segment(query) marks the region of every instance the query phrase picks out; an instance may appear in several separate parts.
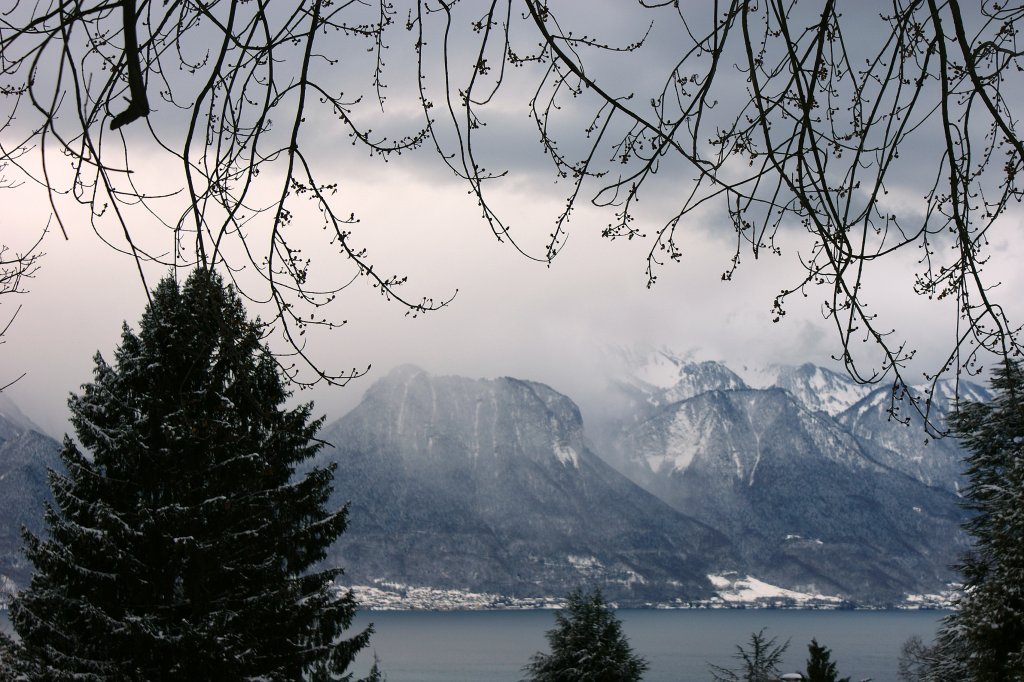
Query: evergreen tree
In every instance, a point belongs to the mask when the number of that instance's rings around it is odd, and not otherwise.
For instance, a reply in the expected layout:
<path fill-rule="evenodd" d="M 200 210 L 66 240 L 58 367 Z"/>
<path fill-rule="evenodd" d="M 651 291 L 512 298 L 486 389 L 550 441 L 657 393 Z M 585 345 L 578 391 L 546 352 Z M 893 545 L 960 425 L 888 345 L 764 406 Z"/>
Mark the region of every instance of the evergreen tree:
<path fill-rule="evenodd" d="M 310 420 L 311 404 L 284 410 L 287 393 L 274 358 L 261 341 L 262 324 L 248 321 L 237 295 L 215 274 L 199 268 L 180 286 L 168 277 L 155 288 L 136 334 L 125 324 L 113 366 L 96 354 L 93 380 L 69 400 L 72 424 L 89 457 L 67 436 L 61 454 L 66 473 L 49 472 L 55 503 L 46 510 L 47 539 L 26 533 L 26 554 L 37 570 L 31 584 L 12 605 L 12 622 L 21 638 L 24 674 L 30 679 L 115 681 L 210 680 L 338 680 L 369 637 L 369 629 L 341 640 L 356 611 L 353 595 L 337 593 L 332 584 L 341 569 L 311 570 L 346 527 L 346 509 L 326 511 L 333 470 L 317 468 L 298 476 L 295 469 L 321 447 L 314 437 L 323 420 Z"/>
<path fill-rule="evenodd" d="M 568 595 L 566 608 L 555 614 L 556 626 L 545 634 L 552 652 L 548 654 L 537 652 L 523 671 L 528 673 L 527 682 L 635 682 L 641 680 L 649 665 L 644 659 L 634 654 L 623 632 L 620 622 L 605 602 L 599 589 L 587 594 L 578 589 Z"/>
<path fill-rule="evenodd" d="M 968 450 L 967 469 L 968 484 L 964 492 L 966 507 L 974 513 L 964 526 L 974 539 L 974 547 L 960 565 L 964 586 L 955 611 L 946 619 L 938 639 L 937 676 L 982 682 L 1019 682 L 1024 680 L 1024 368 L 1018 363 L 1008 362 L 996 371 L 992 383 L 995 396 L 989 403 L 970 403 L 963 406 L 951 422 L 953 430 Z"/>
<path fill-rule="evenodd" d="M 790 642 L 776 644 L 776 637 L 768 638 L 764 629 L 751 635 L 749 649 L 737 644 L 737 652 L 734 657 L 740 661 L 740 667 L 738 671 L 714 665 L 709 666 L 713 679 L 717 682 L 769 682 L 778 678 L 780 661 Z"/>
<path fill-rule="evenodd" d="M 0 682 L 13 682 L 17 677 L 16 663 L 20 656 L 20 650 L 16 642 L 6 633 L 0 631 Z"/>
<path fill-rule="evenodd" d="M 812 639 L 811 643 L 808 645 L 809 655 L 807 662 L 806 676 L 807 682 L 851 682 L 849 677 L 837 679 L 836 663 L 831 661 L 831 650 L 817 643 L 816 639 Z"/>

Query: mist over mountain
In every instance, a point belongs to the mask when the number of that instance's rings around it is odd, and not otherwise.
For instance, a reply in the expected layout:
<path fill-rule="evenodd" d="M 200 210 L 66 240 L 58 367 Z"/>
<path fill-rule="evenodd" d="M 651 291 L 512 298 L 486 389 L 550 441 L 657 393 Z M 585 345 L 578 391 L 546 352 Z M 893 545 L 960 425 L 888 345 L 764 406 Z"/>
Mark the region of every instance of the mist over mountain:
<path fill-rule="evenodd" d="M 320 460 L 338 462 L 335 499 L 351 501 L 352 524 L 336 548 L 350 581 L 384 580 L 523 596 L 561 594 L 580 584 L 600 583 L 612 599 L 662 599 L 671 594 L 699 598 L 713 593 L 707 575 L 720 565 L 738 567 L 730 543 L 723 535 L 677 512 L 612 469 L 592 452 L 583 436 L 580 412 L 572 401 L 542 384 L 507 378 L 484 380 L 431 376 L 413 367 L 402 367 L 376 383 L 357 408 L 324 430 L 323 437 L 336 447 L 322 451 Z"/>
<path fill-rule="evenodd" d="M 601 585 L 608 597 L 624 604 L 704 600 L 722 593 L 725 576 L 762 581 L 789 590 L 870 604 L 897 604 L 912 595 L 941 593 L 956 576 L 950 568 L 967 546 L 957 492 L 963 451 L 953 438 L 926 441 L 919 419 L 905 426 L 889 418 L 891 389 L 861 387 L 843 375 L 816 366 L 743 368 L 738 373 L 718 362 L 699 362 L 663 349 L 656 351 L 617 351 L 617 374 L 602 394 L 587 395 L 586 425 L 575 401 L 544 384 L 507 377 L 487 380 L 431 375 L 411 365 L 398 368 L 372 385 L 357 408 L 326 426 L 319 436 L 332 445 L 317 454 L 316 464 L 337 463 L 332 504 L 350 503 L 350 526 L 327 559 L 345 567 L 347 584 L 393 583 L 527 597 L 561 595 L 579 585 Z M 29 577 L 20 553 L 20 527 L 41 530 L 43 505 L 49 497 L 45 468 L 57 465 L 58 446 L 0 394 L 0 574 L 22 585 Z M 952 387 L 942 383 L 931 398 L 933 415 L 954 409 Z M 988 400 L 985 389 L 961 382 L 961 399 Z"/>
<path fill-rule="evenodd" d="M 0 391 L 0 423 L 3 433 L 12 433 L 15 431 L 35 431 L 41 434 L 45 432 L 22 412 L 16 404 L 4 392 Z"/>
<path fill-rule="evenodd" d="M 590 397 L 588 414 L 587 433 L 603 457 L 619 470 L 630 467 L 628 454 L 620 452 L 619 447 L 626 432 L 656 415 L 662 407 L 713 390 L 727 390 L 746 389 L 747 385 L 741 377 L 721 363 L 710 361 L 699 362 L 665 349 L 612 348 L 608 350 L 609 365 L 614 368 L 603 395 L 598 398 Z"/>

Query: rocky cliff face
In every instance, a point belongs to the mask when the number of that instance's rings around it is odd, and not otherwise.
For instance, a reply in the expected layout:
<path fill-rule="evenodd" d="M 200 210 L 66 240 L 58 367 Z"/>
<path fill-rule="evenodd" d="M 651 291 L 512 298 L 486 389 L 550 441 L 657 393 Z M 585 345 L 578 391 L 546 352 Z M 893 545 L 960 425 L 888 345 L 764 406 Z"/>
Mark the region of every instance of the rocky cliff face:
<path fill-rule="evenodd" d="M 337 461 L 336 500 L 351 500 L 351 525 L 336 549 L 350 581 L 387 580 L 523 596 L 564 593 L 578 584 L 601 584 L 610 598 L 628 601 L 706 597 L 712 592 L 706 575 L 720 565 L 737 567 L 729 542 L 721 534 L 677 512 L 618 473 L 593 454 L 584 439 L 579 411 L 568 398 L 541 384 L 506 378 L 489 381 L 433 376 L 405 366 L 374 385 L 357 408 L 325 430 L 323 437 L 335 446 L 322 452 L 321 461 Z"/>

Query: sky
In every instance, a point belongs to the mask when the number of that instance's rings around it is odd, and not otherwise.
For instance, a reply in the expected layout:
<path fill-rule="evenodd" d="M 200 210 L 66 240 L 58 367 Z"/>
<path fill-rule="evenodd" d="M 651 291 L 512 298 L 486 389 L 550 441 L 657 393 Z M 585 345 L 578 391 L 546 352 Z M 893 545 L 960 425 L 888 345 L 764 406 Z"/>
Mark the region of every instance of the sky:
<path fill-rule="evenodd" d="M 608 347 L 668 347 L 699 359 L 721 360 L 733 366 L 812 362 L 841 370 L 832 358 L 839 350 L 836 332 L 820 313 L 827 290 L 817 288 L 791 298 L 784 319 L 774 324 L 771 306 L 776 292 L 801 280 L 800 258 L 810 245 L 800 228 L 788 228 L 781 256 L 745 254 L 733 281 L 721 281 L 735 248 L 735 237 L 720 208 L 708 206 L 684 221 L 683 259 L 663 267 L 653 288 L 646 287 L 646 241 L 606 240 L 599 235 L 610 219 L 609 213 L 584 206 L 573 216 L 566 246 L 550 266 L 529 259 L 493 236 L 472 196 L 428 148 L 386 164 L 349 145 L 343 135 L 325 119 L 317 145 L 323 161 L 338 177 L 342 204 L 361 218 L 352 235 L 383 270 L 409 276 L 404 289 L 411 297 L 454 298 L 449 306 L 414 319 L 359 280 L 325 311 L 348 324 L 327 334 L 310 332 L 308 350 L 326 369 L 371 368 L 367 375 L 343 387 L 318 386 L 297 396 L 313 400 L 330 421 L 353 406 L 373 380 L 398 364 L 413 363 L 431 372 L 479 377 L 512 376 L 544 382 L 582 402 L 602 388 L 611 370 Z M 110 360 L 123 322 L 137 323 L 146 300 L 134 260 L 105 245 L 87 225 L 83 208 L 72 206 L 82 221 L 71 221 L 67 240 L 54 230 L 46 238 L 41 268 L 22 295 L 0 301 L 0 315 L 6 320 L 20 304 L 21 310 L 0 346 L 0 383 L 25 373 L 6 393 L 34 421 L 54 436 L 68 431 L 66 397 L 90 378 L 93 354 L 98 351 Z M 537 151 L 521 90 L 513 91 L 496 118 L 482 153 L 514 170 L 492 193 L 493 203 L 524 251 L 541 257 L 555 218 L 564 205 L 566 184 L 554 184 L 549 162 Z M 916 254 L 907 252 L 875 265 L 865 293 L 879 315 L 920 351 L 914 372 L 932 369 L 954 333 L 948 303 L 927 301 L 911 294 Z M 990 273 L 1002 282 L 1005 304 L 1023 314 L 1017 293 L 1024 287 L 1018 263 L 1024 253 L 1020 212 L 1010 212 L 992 236 Z M 30 185 L 4 191 L 3 234 L 23 238 L 48 220 L 44 193 Z M 606 12 L 583 17 L 566 10 L 561 17 L 581 22 L 581 30 L 603 30 L 632 35 L 644 26 L 626 22 L 619 5 L 609 4 Z M 641 218 L 652 229 L 677 196 L 676 182 L 688 178 L 669 175 L 647 199 Z M 399 94 L 385 108 L 380 122 L 400 129 L 410 114 Z M 137 156 L 139 177 L 163 180 L 160 159 Z M 627 87 L 649 75 L 611 70 L 610 81 Z M 166 242 L 165 232 L 140 223 L 138 234 L 158 245 Z M 399 69 L 390 86 L 396 91 L 409 84 L 409 74 Z M 165 272 L 162 265 L 145 266 L 151 286 Z M 646 59 L 659 60 L 666 44 L 657 43 Z M 568 112 L 570 122 L 584 120 L 582 112 Z"/>

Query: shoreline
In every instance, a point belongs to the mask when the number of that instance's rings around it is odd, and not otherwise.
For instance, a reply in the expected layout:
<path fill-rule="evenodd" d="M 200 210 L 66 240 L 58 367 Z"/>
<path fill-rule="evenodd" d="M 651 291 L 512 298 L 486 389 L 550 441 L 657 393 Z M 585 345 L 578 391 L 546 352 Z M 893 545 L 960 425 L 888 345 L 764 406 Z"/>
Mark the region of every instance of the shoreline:
<path fill-rule="evenodd" d="M 565 607 L 564 598 L 551 596 L 522 597 L 460 590 L 406 585 L 381 581 L 375 585 L 338 586 L 343 590 L 351 589 L 361 611 L 425 611 L 434 612 L 457 611 L 498 611 L 557 610 Z M 953 592 L 931 595 L 908 595 L 903 600 L 873 604 L 862 604 L 836 597 L 803 595 L 798 598 L 788 595 L 769 594 L 750 599 L 740 598 L 737 593 L 723 590 L 718 596 L 700 600 L 638 601 L 608 601 L 613 609 L 674 610 L 748 610 L 865 611 L 936 611 L 951 610 Z"/>

